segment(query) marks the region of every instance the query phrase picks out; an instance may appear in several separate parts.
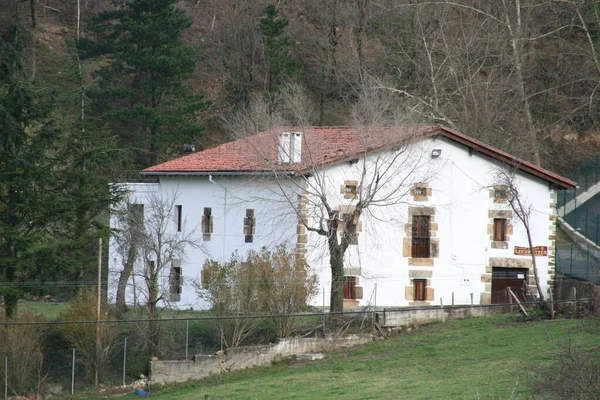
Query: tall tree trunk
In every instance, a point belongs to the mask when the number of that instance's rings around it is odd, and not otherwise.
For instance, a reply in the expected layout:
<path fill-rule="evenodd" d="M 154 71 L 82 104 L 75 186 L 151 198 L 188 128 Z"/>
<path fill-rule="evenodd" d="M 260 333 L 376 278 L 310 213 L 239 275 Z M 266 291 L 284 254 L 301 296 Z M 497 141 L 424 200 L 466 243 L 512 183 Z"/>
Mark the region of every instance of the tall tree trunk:
<path fill-rule="evenodd" d="M 120 274 L 117 289 L 116 297 L 115 301 L 117 309 L 121 312 L 124 312 L 126 309 L 126 305 L 125 298 L 127 283 L 133 272 L 134 263 L 136 256 L 136 252 L 134 248 L 130 248 L 128 254 L 127 259 L 123 266 L 123 269 Z"/>
<path fill-rule="evenodd" d="M 328 242 L 330 257 L 330 265 L 332 278 L 331 285 L 330 308 L 330 312 L 339 312 L 343 311 L 343 296 L 344 274 L 344 265 L 343 254 L 341 246 L 337 240 L 337 228 L 329 232 Z"/>

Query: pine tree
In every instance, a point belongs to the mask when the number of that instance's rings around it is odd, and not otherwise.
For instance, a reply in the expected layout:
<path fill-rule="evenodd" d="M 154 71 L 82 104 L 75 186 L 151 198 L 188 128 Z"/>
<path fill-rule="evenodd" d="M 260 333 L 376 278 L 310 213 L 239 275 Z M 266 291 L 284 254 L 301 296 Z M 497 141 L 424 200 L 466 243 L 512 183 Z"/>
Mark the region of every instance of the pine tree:
<path fill-rule="evenodd" d="M 51 154 L 55 152 L 60 132 L 50 120 L 50 95 L 41 91 L 36 91 L 27 78 L 22 66 L 21 50 L 25 47 L 27 35 L 16 23 L 0 32 L 0 133 L 0 215 L 0 281 L 5 282 L 0 287 L 0 297 L 4 298 L 6 315 L 10 316 L 14 312 L 20 291 L 18 283 L 24 281 L 36 267 L 30 256 L 32 248 L 49 240 L 48 227 L 51 223 L 54 201 L 53 191 L 55 180 Z"/>
<path fill-rule="evenodd" d="M 194 71 L 197 59 L 196 49 L 183 41 L 182 32 L 191 26 L 192 20 L 181 10 L 174 7 L 179 0 L 133 0 L 124 3 L 120 9 L 101 13 L 91 26 L 91 31 L 95 36 L 95 40 L 83 39 L 77 44 L 85 57 L 99 60 L 102 66 L 94 73 L 95 85 L 90 95 L 95 103 L 95 114 L 101 123 L 106 123 L 119 137 L 121 143 L 145 151 L 147 155 L 140 160 L 145 165 L 157 163 L 159 153 L 168 153 L 175 148 L 180 149 L 183 142 L 198 139 L 203 129 L 197 122 L 198 115 L 210 106 L 201 96 L 188 94 L 183 80 Z"/>
<path fill-rule="evenodd" d="M 271 99 L 281 83 L 287 78 L 293 77 L 298 72 L 299 62 L 290 53 L 291 47 L 295 42 L 283 33 L 290 22 L 279 15 L 279 11 L 275 5 L 271 4 L 265 8 L 265 15 L 260 21 L 260 26 L 264 41 L 265 51 L 265 60 L 268 68 L 267 91 L 267 97 L 268 95 Z"/>

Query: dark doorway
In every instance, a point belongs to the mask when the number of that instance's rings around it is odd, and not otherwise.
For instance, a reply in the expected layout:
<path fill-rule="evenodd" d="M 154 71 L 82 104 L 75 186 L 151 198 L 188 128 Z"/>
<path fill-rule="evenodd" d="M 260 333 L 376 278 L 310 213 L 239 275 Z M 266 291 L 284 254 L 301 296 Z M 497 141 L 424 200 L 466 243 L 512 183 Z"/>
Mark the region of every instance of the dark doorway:
<path fill-rule="evenodd" d="M 492 274 L 492 291 L 491 302 L 495 304 L 500 303 L 511 303 L 506 289 L 510 287 L 512 291 L 516 294 L 520 301 L 525 301 L 525 297 L 527 289 L 527 281 L 528 269 L 516 268 L 493 267 Z"/>

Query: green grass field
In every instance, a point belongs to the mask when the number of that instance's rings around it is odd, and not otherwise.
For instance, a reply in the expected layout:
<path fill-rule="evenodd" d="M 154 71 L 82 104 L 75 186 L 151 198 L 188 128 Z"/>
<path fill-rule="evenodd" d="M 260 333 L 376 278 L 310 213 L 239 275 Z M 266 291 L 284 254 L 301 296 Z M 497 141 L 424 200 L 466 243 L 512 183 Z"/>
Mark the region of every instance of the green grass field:
<path fill-rule="evenodd" d="M 38 301 L 20 300 L 17 307 L 17 313 L 20 315 L 29 314 L 27 313 L 35 314 L 41 317 L 46 320 L 55 320 L 58 318 L 59 314 L 69 309 L 69 304 L 62 302 L 50 302 Z"/>
<path fill-rule="evenodd" d="M 549 364 L 558 349 L 567 341 L 587 348 L 600 347 L 600 320 L 569 320 L 549 322 L 519 322 L 514 315 L 456 321 L 419 328 L 407 333 L 352 349 L 336 352 L 319 361 L 285 361 L 271 367 L 227 374 L 195 382 L 150 388 L 153 399 L 203 399 L 206 394 L 213 400 L 230 399 L 452 399 L 530 398 L 530 393 L 526 383 L 534 378 L 531 366 Z"/>

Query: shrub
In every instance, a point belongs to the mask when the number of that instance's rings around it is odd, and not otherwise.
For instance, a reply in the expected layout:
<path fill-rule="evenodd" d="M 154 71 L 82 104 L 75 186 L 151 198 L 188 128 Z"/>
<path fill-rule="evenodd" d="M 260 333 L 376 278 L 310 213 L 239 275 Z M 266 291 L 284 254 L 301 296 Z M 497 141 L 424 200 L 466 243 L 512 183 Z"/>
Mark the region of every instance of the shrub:
<path fill-rule="evenodd" d="M 92 377 L 96 376 L 106 365 L 109 358 L 109 354 L 114 344 L 117 333 L 117 328 L 111 324 L 100 324 L 101 345 L 98 349 L 96 346 L 97 324 L 93 323 L 75 323 L 62 325 L 61 324 L 60 331 L 65 340 L 76 349 L 80 363 L 83 368 L 86 378 L 89 382 L 93 381 Z M 71 299 L 69 310 L 60 315 L 60 319 L 64 321 L 95 321 L 97 310 L 97 295 L 95 290 L 81 290 L 78 294 Z M 101 319 L 112 319 L 110 312 L 104 312 Z"/>
<path fill-rule="evenodd" d="M 41 387 L 46 378 L 47 372 L 44 363 L 44 358 L 42 350 L 42 342 L 44 329 L 44 325 L 31 325 L 8 325 L 0 328 L 0 355 L 2 355 L 0 370 L 2 371 L 2 382 L 4 379 L 4 367 L 5 357 L 8 357 L 8 386 L 13 393 L 18 394 L 32 393 L 41 393 Z M 1 322 L 37 322 L 41 321 L 41 317 L 28 313 L 7 320 L 5 317 L 0 317 Z"/>
<path fill-rule="evenodd" d="M 317 292 L 317 278 L 304 261 L 288 251 L 285 245 L 280 245 L 272 252 L 263 247 L 259 252 L 250 251 L 244 261 L 236 252 L 227 263 L 222 264 L 213 260 L 207 260 L 203 266 L 202 282 L 196 284 L 197 292 L 200 297 L 210 303 L 214 312 L 219 316 L 226 317 L 263 313 L 277 315 L 271 318 L 272 327 L 278 337 L 288 337 L 297 326 L 297 319 L 289 315 L 307 310 L 307 300 Z M 234 318 L 220 321 L 219 332 L 227 347 L 235 347 L 242 343 L 257 327 L 258 319 Z"/>

